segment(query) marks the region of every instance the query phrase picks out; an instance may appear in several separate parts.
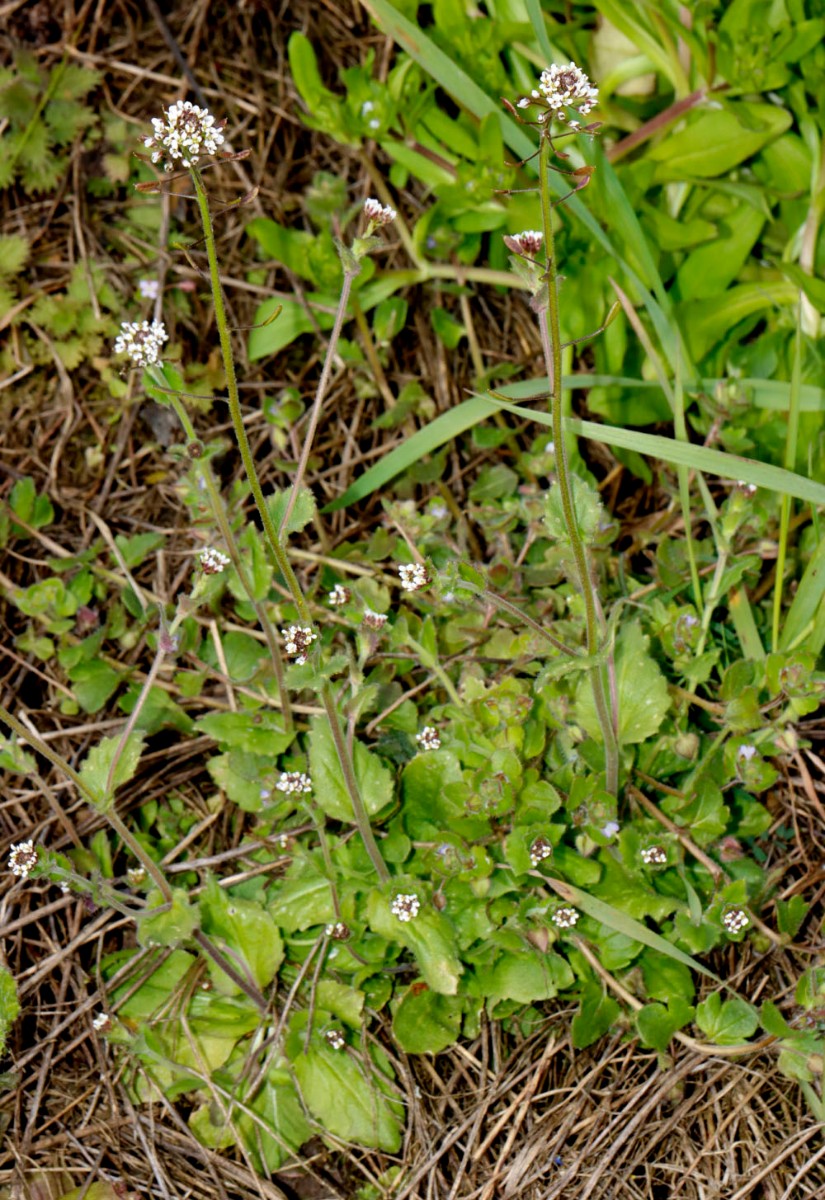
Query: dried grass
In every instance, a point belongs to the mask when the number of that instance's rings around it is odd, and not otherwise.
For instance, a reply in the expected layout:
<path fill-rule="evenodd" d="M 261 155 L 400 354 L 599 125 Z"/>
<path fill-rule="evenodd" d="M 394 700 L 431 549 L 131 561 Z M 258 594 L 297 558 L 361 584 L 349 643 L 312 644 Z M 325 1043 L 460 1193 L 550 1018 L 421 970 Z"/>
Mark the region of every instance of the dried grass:
<path fill-rule="evenodd" d="M 680 1049 L 667 1063 L 619 1036 L 579 1053 L 569 1044 L 569 1012 L 559 1007 L 527 1041 L 488 1026 L 476 1042 L 435 1058 L 395 1059 L 408 1111 L 408 1132 L 393 1200 L 614 1200 L 794 1200 L 825 1195 L 825 1153 L 820 1130 L 769 1052 L 741 1063 Z M 271 1181 L 256 1178 L 242 1161 L 206 1151 L 191 1139 L 180 1113 L 168 1104 L 134 1110 L 107 1045 L 91 1024 L 101 1004 L 98 965 L 104 954 L 134 941 L 130 925 L 118 914 L 2 874 L 0 904 L 4 959 L 19 981 L 24 1011 L 11 1040 L 11 1080 L 0 1098 L 0 1181 L 25 1200 L 55 1200 L 68 1189 L 108 1180 L 124 1191 L 171 1200 L 253 1197 L 343 1200 L 394 1165 L 381 1155 L 312 1143 L 296 1165 Z M 211 109 L 227 114 L 232 145 L 251 145 L 252 157 L 214 186 L 258 188 L 257 210 L 282 220 L 296 219 L 305 186 L 318 168 L 346 174 L 356 195 L 368 193 L 364 164 L 303 129 L 285 66 L 285 39 L 299 26 L 325 51 L 324 70 L 332 84 L 337 67 L 359 62 L 371 45 L 386 70 L 392 48 L 369 26 L 358 3 L 241 3 L 227 10 L 200 0 L 162 16 L 156 5 L 67 0 L 58 15 L 42 2 L 3 5 L 9 28 L 0 45 L 23 39 L 51 66 L 64 52 L 104 73 L 99 99 L 113 112 L 145 119 L 178 94 L 181 69 L 194 74 Z M 151 477 L 164 468 L 162 442 L 151 406 L 131 403 L 115 422 L 83 378 L 57 372 L 44 392 L 21 381 L 4 395 L 0 448 L 3 495 L 20 475 L 32 474 L 60 507 L 59 525 L 8 552 L 2 568 L 4 586 L 28 584 L 48 571 L 47 559 L 80 552 L 100 537 L 158 528 L 178 530 L 179 539 L 139 581 L 148 592 L 168 600 L 187 564 L 187 517 L 172 487 Z M 815 749 L 796 755 L 773 799 L 776 824 L 794 829 L 792 844 L 768 838 L 766 871 L 781 865 L 787 897 L 798 891 L 815 900 L 809 943 L 762 957 L 733 947 L 714 966 L 746 996 L 787 994 L 800 970 L 822 955 L 818 926 L 824 883 L 825 724 L 812 722 L 806 731 Z M 38 283 L 63 285 L 75 261 L 107 260 L 117 206 L 110 200 L 90 206 L 83 184 L 88 165 L 77 155 L 57 197 L 2 210 L 2 232 L 37 229 L 38 251 L 48 250 Z M 209 819 L 200 792 L 202 744 L 161 743 L 120 800 L 125 810 L 174 789 L 204 823 L 186 854 L 202 863 L 229 854 L 244 871 L 239 822 Z M 31 836 L 57 849 L 85 844 L 101 824 L 54 772 L 29 778 L 9 777 L 0 804 L 1 846 Z M 116 718 L 67 719 L 54 707 L 62 686 L 12 646 L 22 627 L 16 610 L 3 611 L 2 693 L 75 763 Z M 357 466 L 383 452 L 387 443 L 368 427 L 378 409 L 342 374 L 334 381 L 328 419 L 319 434 L 315 483 L 332 498 Z M 460 354 L 448 362 L 422 314 L 415 314 L 416 340 L 399 346 L 385 371 L 394 386 L 419 377 L 443 410 L 461 398 L 473 371 Z M 299 286 L 273 266 L 264 290 L 245 284 L 244 214 L 227 216 L 220 230 L 235 323 L 248 326 L 262 291 Z M 482 352 L 492 360 L 513 344 L 526 361 L 537 353 L 536 337 L 520 309 L 495 296 L 481 296 L 476 311 Z M 318 356 L 301 348 L 245 374 L 252 409 L 260 391 L 310 386 L 319 369 Z M 631 502 L 611 461 L 604 464 L 605 486 L 629 533 L 656 511 L 657 495 L 636 490 Z M 330 546 L 356 537 L 377 518 L 374 501 L 356 515 L 339 513 L 323 532 Z M 249 429 L 269 483 L 282 482 L 265 423 L 251 410 Z M 175 334 L 197 348 L 213 341 L 208 307 L 195 304 L 190 325 Z M 481 460 L 464 461 L 452 452 L 450 485 L 458 500 Z M 128 297 L 135 279 L 112 263 L 109 279 Z M 128 655 L 137 680 L 147 655 L 141 642 Z M 131 242 L 127 250 L 150 265 L 156 248 Z M 192 277 L 186 262 L 162 262 L 163 274 Z M 307 548 L 301 568 L 314 570 L 319 547 Z M 103 447 L 101 464 L 89 466 L 87 447 Z M 297 459 L 301 426 L 291 434 Z"/>

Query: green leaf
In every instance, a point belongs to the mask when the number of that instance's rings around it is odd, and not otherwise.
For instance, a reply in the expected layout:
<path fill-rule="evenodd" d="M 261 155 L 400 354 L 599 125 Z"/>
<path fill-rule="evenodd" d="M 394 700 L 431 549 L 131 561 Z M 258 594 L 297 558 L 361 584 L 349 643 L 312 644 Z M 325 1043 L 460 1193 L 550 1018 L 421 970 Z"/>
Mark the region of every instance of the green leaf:
<path fill-rule="evenodd" d="M 138 942 L 145 947 L 154 946 L 175 947 L 181 942 L 189 939 L 199 924 L 199 915 L 197 907 L 190 902 L 186 889 L 173 889 L 171 903 L 167 903 L 159 891 L 153 891 L 148 895 L 145 909 L 135 919 L 137 924 Z"/>
<path fill-rule="evenodd" d="M 553 953 L 540 954 L 536 951 L 525 949 L 518 954 L 508 953 L 499 958 L 489 977 L 484 982 L 485 991 L 494 1000 L 508 999 L 522 1003 L 551 999 L 560 991 L 571 987 L 574 981 L 573 971 L 565 959 Z"/>
<path fill-rule="evenodd" d="M 391 942 L 399 942 L 408 948 L 414 955 L 422 976 L 432 991 L 445 995 L 456 995 L 463 968 L 458 953 L 454 930 L 448 918 L 429 904 L 422 904 L 420 911 L 414 920 L 402 923 L 391 911 L 391 899 L 377 889 L 370 894 L 367 904 L 367 918 L 373 931 Z M 399 884 L 392 894 L 402 890 Z"/>
<path fill-rule="evenodd" d="M 806 633 L 809 639 L 815 628 L 814 623 L 818 612 L 825 608 L 825 539 L 820 539 L 805 570 L 784 623 L 780 637 L 779 646 L 781 650 L 800 647 L 818 655 L 822 645 L 812 645 L 805 639 Z"/>
<path fill-rule="evenodd" d="M 0 1054 L 4 1053 L 9 1032 L 20 1011 L 20 1006 L 14 979 L 5 966 L 0 966 Z"/>
<path fill-rule="evenodd" d="M 755 1033 L 759 1025 L 758 1013 L 754 1007 L 745 1001 L 736 997 L 726 1000 L 722 999 L 721 993 L 715 991 L 696 1007 L 696 1024 L 708 1038 L 718 1045 L 734 1045 L 745 1041 Z"/>
<path fill-rule="evenodd" d="M 69 679 L 73 686 L 74 694 L 83 711 L 90 713 L 94 713 L 100 710 L 117 689 L 120 681 L 120 673 L 99 658 L 90 662 L 80 663 L 68 672 Z"/>
<path fill-rule="evenodd" d="M 670 698 L 666 680 L 657 664 L 648 652 L 649 640 L 643 633 L 638 623 L 634 622 L 623 628 L 617 640 L 615 656 L 616 681 L 618 697 L 619 745 L 639 743 L 654 735 L 660 727 L 670 707 Z M 577 690 L 575 715 L 577 720 L 592 737 L 601 740 L 601 732 L 593 695 L 592 679 L 589 674 L 583 678 Z"/>
<path fill-rule="evenodd" d="M 230 631 L 221 637 L 222 656 L 218 654 L 211 635 L 204 643 L 201 656 L 205 663 L 222 673 L 225 667 L 230 679 L 236 683 L 245 683 L 250 681 L 261 667 L 261 660 L 267 657 L 267 646 L 250 635 L 239 631 Z"/>
<path fill-rule="evenodd" d="M 10 278 L 19 273 L 26 264 L 29 254 L 29 244 L 24 236 L 17 234 L 0 236 L 0 278 Z"/>
<path fill-rule="evenodd" d="M 458 345 L 461 339 L 466 336 L 466 331 L 463 325 L 454 319 L 448 311 L 438 306 L 430 310 L 430 319 L 432 327 L 440 341 L 449 349 L 454 350 Z"/>
<path fill-rule="evenodd" d="M 329 881 L 309 859 L 296 858 L 291 865 L 284 882 L 277 885 L 277 891 L 268 908 L 278 925 L 288 933 L 318 925 L 324 925 L 335 920 L 335 913 Z"/>
<path fill-rule="evenodd" d="M 693 1019 L 695 1011 L 693 1006 L 678 998 L 668 1007 L 660 1003 L 653 1003 L 646 1005 L 635 1014 L 635 1021 L 638 1032 L 643 1045 L 657 1050 L 662 1054 L 666 1051 L 673 1035 Z"/>
<path fill-rule="evenodd" d="M 613 998 L 607 995 L 602 984 L 594 979 L 588 979 L 582 987 L 579 1009 L 573 1019 L 571 1029 L 573 1046 L 579 1050 L 591 1045 L 604 1035 L 621 1015 L 621 1008 Z"/>
<path fill-rule="evenodd" d="M 142 564 L 149 554 L 163 545 L 165 541 L 165 534 L 145 533 L 128 536 L 117 534 L 114 540 L 126 567 L 132 570 Z"/>
<path fill-rule="evenodd" d="M 393 1017 L 393 1034 L 402 1049 L 411 1054 L 440 1053 L 457 1040 L 460 1032 L 463 1002 L 460 998 L 441 995 L 432 991 L 424 985 L 418 983 L 412 985 L 403 995 Z"/>
<path fill-rule="evenodd" d="M 256 902 L 229 895 L 211 875 L 200 898 L 201 926 L 203 932 L 228 948 L 229 960 L 236 968 L 245 963 L 249 975 L 260 988 L 265 988 L 271 983 L 284 958 L 284 950 L 280 932 L 271 915 Z M 224 994 L 232 995 L 239 991 L 238 986 L 210 959 L 209 966 L 213 980 Z"/>
<path fill-rule="evenodd" d="M 359 1029 L 363 1025 L 365 996 L 360 989 L 329 979 L 321 979 L 316 986 L 316 1003 L 319 1008 L 329 1012 L 354 1029 Z"/>
<path fill-rule="evenodd" d="M 337 1137 L 364 1147 L 375 1147 L 394 1155 L 401 1146 L 401 1118 L 404 1109 L 393 1097 L 387 1081 L 370 1066 L 368 1075 L 356 1054 L 334 1050 L 316 1034 L 305 1044 L 305 1028 L 307 1014 L 301 1013 L 298 1020 L 293 1019 L 286 1047 L 304 1104 L 323 1129 Z"/>
<path fill-rule="evenodd" d="M 341 821 L 352 823 L 354 818 L 350 796 L 336 750 L 328 718 L 315 716 L 311 722 L 309 745 L 310 770 L 317 804 L 328 816 Z M 390 771 L 375 754 L 371 752 L 360 741 L 353 744 L 353 762 L 356 782 L 367 814 L 372 816 L 390 804 L 394 795 L 394 781 Z"/>
<path fill-rule="evenodd" d="M 259 812 L 263 804 L 262 790 L 271 773 L 273 760 L 268 756 L 262 756 L 239 750 L 232 750 L 223 754 L 211 757 L 206 762 L 206 768 L 216 785 L 223 790 L 231 801 L 247 812 Z"/>
<path fill-rule="evenodd" d="M 283 731 L 283 719 L 279 713 L 263 711 L 252 712 L 224 713 L 210 713 L 195 722 L 195 732 L 208 734 L 225 749 L 237 749 L 257 755 L 269 756 L 274 759 L 291 745 L 295 735 Z"/>
<path fill-rule="evenodd" d="M 299 531 L 312 522 L 316 512 L 316 505 L 314 496 L 310 489 L 304 487 L 299 490 L 295 505 L 292 511 L 285 531 L 287 535 Z M 280 530 L 281 522 L 291 495 L 291 490 L 275 490 L 267 499 L 267 507 L 276 529 Z"/>
<path fill-rule="evenodd" d="M 727 103 L 723 109 L 695 112 L 689 115 L 685 129 L 669 134 L 647 154 L 647 161 L 657 164 L 652 181 L 657 184 L 681 179 L 710 178 L 724 174 L 786 131 L 792 123 L 792 112 L 766 103 L 739 101 Z"/>
<path fill-rule="evenodd" d="M 688 1003 L 693 1001 L 695 989 L 691 972 L 685 964 L 650 948 L 645 948 L 641 961 L 646 994 L 652 999 L 672 1004 L 675 1000 L 682 1000 Z"/>
<path fill-rule="evenodd" d="M 693 251 L 680 266 L 676 277 L 681 300 L 697 299 L 718 296 L 736 279 L 745 263 L 765 223 L 765 216 L 746 202 L 732 211 L 724 220 L 721 233 L 710 244 Z"/>
<path fill-rule="evenodd" d="M 93 796 L 98 807 L 106 807 L 111 803 L 118 788 L 133 778 L 136 772 L 144 746 L 144 739 L 140 732 L 132 732 L 127 739 L 113 776 L 111 792 L 107 794 L 107 782 L 112 764 L 121 742 L 119 735 L 104 738 L 90 750 L 79 771 L 81 781 Z"/>
<path fill-rule="evenodd" d="M 235 1125 L 255 1168 L 264 1176 L 280 1169 L 311 1137 L 312 1129 L 304 1114 L 295 1084 L 284 1069 L 274 1068 L 268 1072 L 266 1079 L 251 1101 L 246 1106 L 252 1112 L 241 1111 L 233 1114 Z"/>

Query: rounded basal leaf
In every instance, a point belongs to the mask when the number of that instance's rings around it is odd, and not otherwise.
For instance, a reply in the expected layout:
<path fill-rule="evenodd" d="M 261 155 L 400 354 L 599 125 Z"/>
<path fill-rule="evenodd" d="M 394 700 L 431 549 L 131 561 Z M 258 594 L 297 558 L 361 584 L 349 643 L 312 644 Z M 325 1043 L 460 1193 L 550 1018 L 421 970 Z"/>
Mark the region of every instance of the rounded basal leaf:
<path fill-rule="evenodd" d="M 324 716 L 313 719 L 311 726 L 309 759 L 316 803 L 326 814 L 334 819 L 350 823 L 354 821 L 352 804 L 328 721 Z M 353 762 L 357 784 L 368 815 L 372 816 L 391 803 L 394 795 L 394 784 L 392 774 L 379 758 L 358 741 L 353 745 Z"/>
<path fill-rule="evenodd" d="M 648 652 L 649 640 L 636 622 L 624 626 L 617 640 L 615 662 L 619 720 L 619 741 L 622 746 L 642 742 L 658 731 L 670 707 L 670 698 L 666 679 L 657 664 Z M 591 678 L 586 675 L 579 685 L 576 696 L 576 719 L 592 738 L 601 739 L 600 727 L 594 701 Z"/>
<path fill-rule="evenodd" d="M 283 943 L 277 926 L 271 915 L 256 902 L 231 896 L 211 877 L 201 897 L 201 925 L 203 932 L 225 946 L 230 960 L 236 969 L 242 964 L 246 964 L 247 972 L 259 988 L 265 988 L 271 983 L 284 957 Z M 209 961 L 209 969 L 214 983 L 225 993 L 234 994 L 240 989 L 215 963 Z"/>
<path fill-rule="evenodd" d="M 518 954 L 506 954 L 499 959 L 484 985 L 485 990 L 490 997 L 498 1000 L 507 999 L 525 1003 L 554 998 L 558 992 L 572 986 L 574 979 L 573 972 L 566 960 L 555 954 L 540 954 L 536 952 L 523 951 Z"/>
<path fill-rule="evenodd" d="M 393 1018 L 393 1033 L 400 1046 L 408 1053 L 439 1053 L 455 1042 L 459 1035 L 464 1004 L 463 999 L 436 994 L 423 983 L 414 983 L 404 994 Z"/>
<path fill-rule="evenodd" d="M 756 1009 L 745 1001 L 735 997 L 725 1001 L 719 992 L 710 994 L 696 1009 L 696 1023 L 708 1039 L 719 1045 L 731 1045 L 744 1042 L 756 1032 L 759 1022 Z"/>

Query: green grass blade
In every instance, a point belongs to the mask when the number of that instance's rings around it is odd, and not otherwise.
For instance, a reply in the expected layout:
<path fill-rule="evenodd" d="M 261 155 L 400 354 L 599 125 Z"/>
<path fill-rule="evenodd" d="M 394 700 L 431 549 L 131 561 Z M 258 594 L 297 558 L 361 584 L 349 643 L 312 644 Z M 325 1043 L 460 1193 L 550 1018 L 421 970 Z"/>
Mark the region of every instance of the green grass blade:
<path fill-rule="evenodd" d="M 553 51 L 548 38 L 546 26 L 540 0 L 525 0 L 525 6 L 539 47 L 545 59 L 548 67 L 553 62 Z"/>
<path fill-rule="evenodd" d="M 790 471 L 796 462 L 799 427 L 799 392 L 801 380 L 802 334 L 802 305 L 800 292 L 792 372 L 790 405 L 784 454 L 784 467 Z M 785 565 L 792 507 L 790 496 L 783 494 L 780 511 L 780 527 L 774 589 L 772 621 L 772 648 L 775 652 L 779 646 L 781 613 Z"/>
<path fill-rule="evenodd" d="M 654 932 L 641 922 L 599 899 L 564 881 L 562 894 L 566 900 L 569 891 L 572 903 L 589 916 L 619 933 L 642 943 L 682 963 L 695 971 L 713 979 L 717 982 L 722 982 L 715 974 L 692 957 L 658 934 Z"/>
<path fill-rule="evenodd" d="M 815 505 L 825 505 L 825 485 L 782 468 L 697 445 L 680 443 L 671 438 L 615 428 L 573 418 L 565 418 L 564 425 L 573 433 L 602 443 L 636 451 L 642 455 L 728 479 L 738 480 L 794 497 Z M 551 426 L 550 415 L 486 396 L 476 396 L 440 416 L 390 452 L 355 481 L 340 498 L 325 507 L 324 512 L 332 512 L 362 500 L 418 461 L 502 408 L 524 418 Z M 501 392 L 515 398 L 536 395 L 536 380 L 506 386 Z"/>
<path fill-rule="evenodd" d="M 817 615 L 821 607 L 825 610 L 825 540 L 819 542 L 803 575 L 795 596 L 788 612 L 779 642 L 779 650 L 787 650 L 796 646 L 818 653 L 822 646 L 813 646 L 802 640 L 810 627 L 814 629 Z"/>

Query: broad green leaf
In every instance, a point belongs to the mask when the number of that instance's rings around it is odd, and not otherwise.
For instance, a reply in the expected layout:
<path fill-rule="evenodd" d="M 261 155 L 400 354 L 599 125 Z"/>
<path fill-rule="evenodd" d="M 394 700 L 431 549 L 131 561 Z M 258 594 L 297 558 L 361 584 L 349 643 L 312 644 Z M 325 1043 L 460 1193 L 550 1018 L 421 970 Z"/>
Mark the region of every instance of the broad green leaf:
<path fill-rule="evenodd" d="M 210 635 L 204 643 L 201 654 L 203 662 L 223 674 L 222 659 L 231 681 L 237 683 L 245 683 L 250 681 L 261 666 L 261 660 L 268 657 L 267 646 L 248 634 L 233 630 L 224 634 L 221 638 L 222 655 L 219 655 Z"/>
<path fill-rule="evenodd" d="M 393 1033 L 400 1046 L 408 1053 L 415 1054 L 429 1053 L 436 1054 L 440 1053 L 457 1040 L 460 1032 L 463 1002 L 460 998 L 441 995 L 432 991 L 424 984 L 413 984 L 403 995 L 393 1017 Z"/>
<path fill-rule="evenodd" d="M 296 858 L 290 867 L 285 880 L 277 884 L 275 894 L 268 908 L 277 923 L 287 934 L 317 925 L 323 925 L 335 920 L 335 913 L 329 881 L 317 869 L 312 862 L 306 859 Z"/>
<path fill-rule="evenodd" d="M 367 1074 L 360 1057 L 342 1050 L 334 1050 L 316 1034 L 311 1037 L 309 1045 L 305 1044 L 305 1020 L 292 1020 L 287 1050 L 304 1104 L 323 1129 L 336 1136 L 363 1147 L 375 1147 L 393 1154 L 400 1149 L 402 1105 L 392 1096 L 387 1080 L 370 1066 Z M 297 1014 L 305 1019 L 307 1014 Z"/>
<path fill-rule="evenodd" d="M 312 1130 L 303 1110 L 295 1085 L 285 1069 L 274 1068 L 268 1072 L 266 1079 L 249 1104 L 243 1107 L 252 1112 L 242 1111 L 235 1115 L 235 1124 L 253 1164 L 262 1174 L 268 1175 L 277 1170 L 299 1150 L 300 1146 L 310 1139 Z"/>
<path fill-rule="evenodd" d="M 309 756 L 314 795 L 317 804 L 326 814 L 336 820 L 352 823 L 354 819 L 351 801 L 327 717 L 314 717 L 311 723 Z M 353 760 L 356 782 L 367 813 L 372 816 L 388 805 L 393 800 L 394 784 L 392 774 L 376 755 L 368 750 L 360 741 L 353 744 Z"/>
<path fill-rule="evenodd" d="M 224 748 L 241 750 L 258 755 L 270 756 L 273 760 L 290 746 L 294 736 L 283 731 L 281 714 L 263 710 L 232 713 L 210 713 L 195 722 L 196 733 L 206 733 Z"/>
<path fill-rule="evenodd" d="M 718 344 L 735 325 L 749 317 L 769 309 L 796 307 L 800 290 L 791 283 L 781 280 L 765 280 L 757 283 L 743 283 L 729 289 L 720 295 L 706 299 L 683 301 L 677 307 L 677 315 L 693 359 L 699 362 Z"/>
<path fill-rule="evenodd" d="M 693 1006 L 678 998 L 669 1006 L 656 1002 L 645 1005 L 635 1016 L 636 1027 L 643 1045 L 657 1050 L 661 1053 L 665 1052 L 674 1034 L 680 1030 L 694 1018 L 695 1011 Z"/>
<path fill-rule="evenodd" d="M 789 110 L 765 103 L 742 101 L 734 101 L 721 108 L 697 112 L 688 116 L 686 128 L 676 133 L 669 132 L 647 155 L 647 160 L 656 164 L 653 183 L 662 183 L 680 179 L 709 178 L 724 174 L 739 163 L 755 154 L 764 146 L 785 132 L 793 120 Z"/>
<path fill-rule="evenodd" d="M 648 652 L 649 640 L 636 622 L 624 626 L 617 640 L 615 656 L 616 683 L 618 698 L 618 729 L 620 746 L 639 743 L 654 735 L 660 727 L 670 707 L 670 697 L 666 680 L 657 664 Z M 577 691 L 575 715 L 577 720 L 592 737 L 600 739 L 600 727 L 596 711 L 591 676 L 583 677 Z"/>
<path fill-rule="evenodd" d="M 187 940 L 198 927 L 199 916 L 197 907 L 190 902 L 188 892 L 182 888 L 172 889 L 172 901 L 168 904 L 158 890 L 151 892 L 147 898 L 146 906 L 136 918 L 138 941 L 144 947 L 154 946 L 175 947 L 181 942 Z"/>
<path fill-rule="evenodd" d="M 304 487 L 299 490 L 297 499 L 291 514 L 285 531 L 287 535 L 301 530 L 313 520 L 316 512 L 316 505 L 314 496 L 309 488 Z M 284 490 L 278 489 L 267 497 L 267 507 L 276 529 L 280 530 L 281 522 L 291 496 L 291 490 Z"/>
<path fill-rule="evenodd" d="M 692 974 L 685 964 L 647 947 L 642 955 L 641 962 L 646 993 L 652 999 L 670 1004 L 679 999 L 689 1003 L 693 1000 L 695 991 Z"/>
<path fill-rule="evenodd" d="M 318 1008 L 328 1011 L 353 1029 L 358 1029 L 363 1025 L 365 996 L 363 991 L 332 979 L 320 979 L 316 989 L 316 1003 Z"/>
<path fill-rule="evenodd" d="M 246 232 L 258 242 L 267 257 L 284 265 L 294 274 L 315 284 L 314 275 L 307 263 L 307 252 L 314 240 L 314 235 L 302 229 L 295 229 L 282 226 L 270 218 L 256 218 L 246 224 Z"/>
<path fill-rule="evenodd" d="M 194 954 L 176 948 L 135 988 L 133 983 L 142 976 L 137 972 L 126 982 L 119 985 L 111 994 L 120 1018 L 140 1023 L 154 1015 L 161 1006 L 165 1005 L 190 971 L 195 969 L 198 961 Z M 112 957 L 104 962 L 104 976 L 108 978 L 138 953 L 134 950 L 128 950 Z"/>
<path fill-rule="evenodd" d="M 423 978 L 432 991 L 445 995 L 456 995 L 463 968 L 458 953 L 454 930 L 448 918 L 430 904 L 424 903 L 414 920 L 402 922 L 391 912 L 391 898 L 377 889 L 370 894 L 367 903 L 367 917 L 372 931 L 392 942 L 399 942 L 408 948 L 414 956 Z M 399 885 L 393 892 L 409 894 Z"/>
<path fill-rule="evenodd" d="M 553 953 L 540 954 L 536 951 L 524 948 L 519 954 L 507 953 L 499 959 L 486 982 L 485 990 L 493 1000 L 507 999 L 525 1003 L 554 998 L 560 991 L 571 987 L 574 981 L 572 969 L 564 958 Z"/>
<path fill-rule="evenodd" d="M 573 1019 L 571 1027 L 572 1041 L 575 1048 L 580 1049 L 591 1045 L 604 1035 L 621 1015 L 621 1008 L 615 1000 L 607 994 L 602 983 L 594 979 L 588 979 L 582 986 L 579 1009 Z"/>
<path fill-rule="evenodd" d="M 691 252 L 680 266 L 676 278 L 681 300 L 691 300 L 718 296 L 737 278 L 749 255 L 765 223 L 765 216 L 748 204 L 742 204 L 728 215 L 721 224 L 719 233 L 711 243 Z"/>
<path fill-rule="evenodd" d="M 697 1006 L 695 1019 L 697 1025 L 710 1040 L 719 1045 L 734 1045 L 745 1041 L 755 1033 L 759 1025 L 758 1013 L 754 1007 L 745 1001 L 736 997 L 726 1000 L 722 999 L 721 993 L 715 991 Z"/>
<path fill-rule="evenodd" d="M 131 732 L 117 760 L 117 765 L 113 775 L 111 792 L 107 793 L 107 783 L 111 768 L 121 743 L 121 737 L 115 736 L 104 738 L 90 750 L 79 771 L 80 779 L 93 796 L 98 807 L 104 807 L 111 803 L 118 788 L 133 778 L 136 772 L 144 746 L 143 735 L 137 732 Z"/>
<path fill-rule="evenodd" d="M 262 791 L 272 772 L 272 759 L 268 756 L 262 756 L 239 750 L 231 750 L 226 753 L 210 757 L 206 762 L 206 768 L 214 782 L 227 796 L 231 801 L 247 812 L 259 812 L 263 804 Z"/>
<path fill-rule="evenodd" d="M 280 932 L 271 915 L 256 902 L 229 895 L 211 875 L 200 898 L 201 926 L 203 932 L 227 948 L 229 960 L 236 968 L 245 963 L 249 974 L 259 988 L 265 988 L 271 983 L 284 958 L 284 950 Z M 234 995 L 239 989 L 220 968 L 210 960 L 209 965 L 213 981 L 226 995 Z"/>
<path fill-rule="evenodd" d="M 81 662 L 67 673 L 76 698 L 82 709 L 88 713 L 98 712 L 117 689 L 120 681 L 120 673 L 99 658 L 88 662 Z"/>

